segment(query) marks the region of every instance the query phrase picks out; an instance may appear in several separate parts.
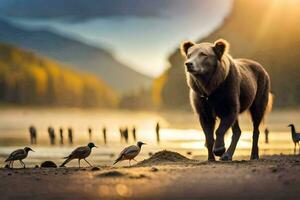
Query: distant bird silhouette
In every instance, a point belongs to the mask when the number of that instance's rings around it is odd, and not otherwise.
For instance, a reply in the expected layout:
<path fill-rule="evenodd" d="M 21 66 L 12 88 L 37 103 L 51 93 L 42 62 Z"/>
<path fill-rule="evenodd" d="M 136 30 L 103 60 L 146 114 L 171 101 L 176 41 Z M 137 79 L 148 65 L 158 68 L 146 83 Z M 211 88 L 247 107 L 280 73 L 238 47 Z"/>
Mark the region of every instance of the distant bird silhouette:
<path fill-rule="evenodd" d="M 295 145 L 294 148 L 294 154 L 296 154 L 296 147 L 298 143 L 299 152 L 300 154 L 300 148 L 299 144 L 300 138 L 300 133 L 296 133 L 296 130 L 294 124 L 291 124 L 287 126 L 292 128 L 291 129 L 292 139 Z"/>
<path fill-rule="evenodd" d="M 90 143 L 86 146 L 84 146 L 76 148 L 69 156 L 65 157 L 66 160 L 59 166 L 62 167 L 64 166 L 69 162 L 74 159 L 78 159 L 78 164 L 80 169 L 80 161 L 81 159 L 85 160 L 92 168 L 92 166 L 86 159 L 91 153 L 92 148 L 95 147 L 94 143 Z"/>
<path fill-rule="evenodd" d="M 160 125 L 158 121 L 155 128 L 156 134 L 157 143 L 160 143 Z"/>
<path fill-rule="evenodd" d="M 55 131 L 53 127 L 48 127 L 48 132 L 50 140 L 51 145 L 54 145 L 55 143 Z"/>
<path fill-rule="evenodd" d="M 25 164 L 22 160 L 26 158 L 28 156 L 28 152 L 31 151 L 35 152 L 31 149 L 32 148 L 26 147 L 23 149 L 18 149 L 12 152 L 9 156 L 5 161 L 5 162 L 9 162 L 8 166 L 12 165 L 12 169 L 13 167 L 13 162 L 17 160 L 19 160 L 21 164 L 23 167 L 24 168 L 25 168 Z"/>
<path fill-rule="evenodd" d="M 89 127 L 88 129 L 89 141 L 93 140 L 92 139 L 92 128 Z"/>
<path fill-rule="evenodd" d="M 68 136 L 69 144 L 73 144 L 73 130 L 70 126 L 68 129 Z"/>
<path fill-rule="evenodd" d="M 113 165 L 120 161 L 127 160 L 129 160 L 129 164 L 131 167 L 131 165 L 130 161 L 133 160 L 137 162 L 134 158 L 140 153 L 142 145 L 146 144 L 140 141 L 136 143 L 138 144 L 136 145 L 134 145 L 127 147 L 123 150 L 115 161 Z"/>
<path fill-rule="evenodd" d="M 128 127 L 125 127 L 124 131 L 123 135 L 124 133 L 124 138 L 126 143 L 128 143 L 128 137 L 129 139 L 128 131 Z"/>
<path fill-rule="evenodd" d="M 265 134 L 265 143 L 268 144 L 269 142 L 269 130 L 267 127 L 264 132 Z"/>
<path fill-rule="evenodd" d="M 34 126 L 30 126 L 29 128 L 30 136 L 30 140 L 31 144 L 37 144 L 37 131 L 35 127 Z"/>
<path fill-rule="evenodd" d="M 132 130 L 132 133 L 134 142 L 136 142 L 136 130 L 135 125 Z"/>
<path fill-rule="evenodd" d="M 102 131 L 103 135 L 103 138 L 104 144 L 107 144 L 107 131 L 106 127 L 103 127 Z"/>
<path fill-rule="evenodd" d="M 64 142 L 63 137 L 63 130 L 62 126 L 59 130 L 60 136 L 60 143 L 62 146 Z"/>

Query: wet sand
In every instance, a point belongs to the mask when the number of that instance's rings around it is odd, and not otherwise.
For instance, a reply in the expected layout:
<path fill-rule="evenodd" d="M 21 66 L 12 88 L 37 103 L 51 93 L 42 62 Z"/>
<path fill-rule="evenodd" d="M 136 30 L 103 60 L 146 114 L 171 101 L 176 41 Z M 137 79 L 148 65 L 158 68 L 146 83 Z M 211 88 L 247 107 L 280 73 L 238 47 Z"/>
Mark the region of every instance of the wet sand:
<path fill-rule="evenodd" d="M 167 152 L 161 152 L 160 154 L 156 154 L 149 159 L 138 163 L 132 167 L 104 166 L 98 166 L 99 169 L 85 168 L 80 169 L 76 168 L 55 168 L 8 169 L 0 169 L 0 199 L 68 199 L 72 200 L 81 199 L 192 199 L 250 199 L 295 199 L 299 198 L 300 179 L 300 155 L 295 156 L 291 155 L 280 155 L 266 156 L 257 161 L 242 160 L 229 162 L 212 162 L 192 160 L 178 154 Z"/>

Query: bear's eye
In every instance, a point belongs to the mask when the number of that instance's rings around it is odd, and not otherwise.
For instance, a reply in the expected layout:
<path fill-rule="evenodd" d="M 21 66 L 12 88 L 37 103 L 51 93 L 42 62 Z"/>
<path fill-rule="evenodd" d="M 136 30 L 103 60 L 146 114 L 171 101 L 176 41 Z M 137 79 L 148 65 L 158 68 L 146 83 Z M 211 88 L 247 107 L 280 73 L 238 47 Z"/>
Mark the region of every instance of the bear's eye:
<path fill-rule="evenodd" d="M 208 55 L 203 52 L 200 52 L 200 56 L 206 56 Z"/>

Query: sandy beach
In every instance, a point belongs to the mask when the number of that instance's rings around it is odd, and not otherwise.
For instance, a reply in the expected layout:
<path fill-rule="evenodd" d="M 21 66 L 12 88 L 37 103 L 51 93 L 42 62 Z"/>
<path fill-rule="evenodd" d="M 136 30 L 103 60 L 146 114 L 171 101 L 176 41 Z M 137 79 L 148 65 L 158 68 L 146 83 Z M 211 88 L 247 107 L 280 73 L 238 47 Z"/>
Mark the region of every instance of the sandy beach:
<path fill-rule="evenodd" d="M 213 162 L 194 160 L 189 159 L 179 154 L 170 152 L 163 151 L 155 154 L 151 157 L 136 164 L 130 167 L 106 166 L 96 166 L 99 168 L 40 168 L 18 169 L 11 170 L 2 168 L 0 172 L 1 181 L 0 186 L 1 199 L 80 199 L 197 199 L 286 199 L 299 198 L 300 178 L 300 156 L 286 155 L 280 155 L 266 156 L 257 161 L 240 160 L 229 162 L 223 162 L 219 161 Z"/>

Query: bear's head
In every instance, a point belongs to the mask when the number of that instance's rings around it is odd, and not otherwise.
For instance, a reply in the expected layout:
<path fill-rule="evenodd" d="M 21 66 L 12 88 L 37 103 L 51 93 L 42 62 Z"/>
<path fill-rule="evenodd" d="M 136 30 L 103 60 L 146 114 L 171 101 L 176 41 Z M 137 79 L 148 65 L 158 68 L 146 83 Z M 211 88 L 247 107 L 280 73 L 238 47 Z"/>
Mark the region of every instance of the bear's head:
<path fill-rule="evenodd" d="M 222 39 L 220 39 L 212 43 L 204 43 L 196 44 L 190 41 L 187 41 L 181 44 L 181 52 L 186 59 L 185 61 L 186 71 L 189 73 L 196 75 L 207 75 L 214 72 L 219 65 L 221 65 L 221 61 L 224 54 L 228 52 L 229 48 L 229 46 L 228 42 Z"/>

